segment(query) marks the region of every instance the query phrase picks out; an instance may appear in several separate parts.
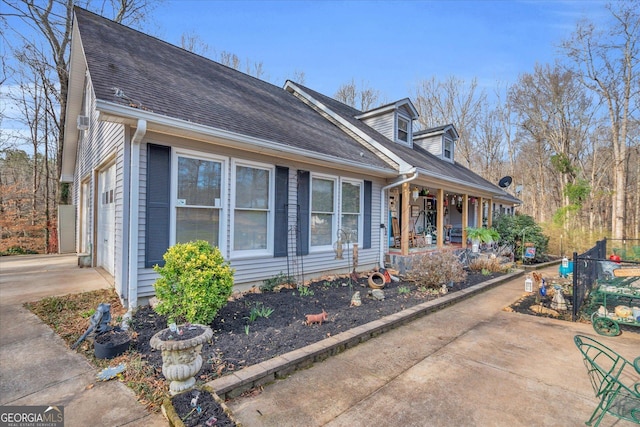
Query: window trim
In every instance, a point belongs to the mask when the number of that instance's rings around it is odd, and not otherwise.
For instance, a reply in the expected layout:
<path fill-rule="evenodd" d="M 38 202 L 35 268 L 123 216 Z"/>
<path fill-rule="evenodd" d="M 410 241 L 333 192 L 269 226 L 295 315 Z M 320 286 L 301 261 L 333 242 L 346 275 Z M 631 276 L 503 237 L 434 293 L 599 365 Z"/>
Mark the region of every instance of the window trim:
<path fill-rule="evenodd" d="M 170 204 L 170 237 L 169 242 L 171 246 L 175 245 L 177 240 L 176 236 L 177 230 L 177 214 L 178 168 L 178 161 L 179 157 L 184 157 L 217 162 L 221 163 L 221 171 L 220 206 L 216 207 L 192 205 L 191 207 L 207 209 L 219 209 L 219 235 L 218 247 L 222 254 L 226 254 L 228 236 L 227 235 L 227 209 L 228 203 L 224 196 L 228 194 L 227 179 L 228 173 L 227 169 L 228 165 L 228 158 L 223 156 L 219 156 L 194 150 L 183 149 L 172 147 L 171 158 L 171 181 Z"/>
<path fill-rule="evenodd" d="M 395 137 L 396 141 L 403 144 L 410 145 L 411 143 L 411 121 L 409 118 L 402 115 L 398 113 L 396 119 L 396 130 Z M 406 140 L 400 138 L 400 131 L 401 133 L 400 124 L 401 122 L 406 123 Z"/>
<path fill-rule="evenodd" d="M 231 171 L 230 182 L 232 183 L 229 196 L 229 207 L 230 221 L 229 234 L 230 256 L 233 259 L 273 256 L 274 241 L 275 195 L 275 165 L 241 159 L 231 158 Z M 269 170 L 269 196 L 267 212 L 267 247 L 263 249 L 235 250 L 234 246 L 235 230 L 235 223 L 234 216 L 236 208 L 236 187 L 235 182 L 236 180 L 237 166 L 249 167 L 251 168 Z"/>
<path fill-rule="evenodd" d="M 453 140 L 445 136 L 443 138 L 443 143 L 442 154 L 443 158 L 448 160 L 453 161 L 453 151 L 454 149 Z M 447 157 L 447 143 L 449 143 L 449 154 Z"/>
<path fill-rule="evenodd" d="M 337 240 L 337 233 L 342 225 L 342 196 L 342 183 L 348 183 L 357 184 L 360 190 L 359 193 L 360 200 L 359 201 L 360 211 L 358 214 L 358 242 L 352 242 L 349 246 L 351 248 L 354 243 L 357 243 L 361 247 L 363 246 L 364 232 L 364 180 L 360 179 L 317 173 L 312 172 L 310 178 L 309 213 L 309 225 L 308 229 L 309 243 L 309 253 L 315 253 L 333 251 L 334 249 L 333 245 Z M 331 245 L 326 245 L 316 246 L 312 245 L 311 232 L 311 218 L 314 212 L 312 209 L 313 197 L 313 179 L 319 179 L 330 180 L 334 182 L 334 207 L 332 225 Z"/>
<path fill-rule="evenodd" d="M 336 184 L 339 183 L 339 177 L 331 175 L 316 173 L 312 172 L 310 177 L 309 200 L 309 227 L 308 231 L 309 241 L 309 252 L 322 252 L 330 250 L 333 251 L 333 244 L 336 238 L 335 234 L 338 228 L 337 224 L 339 212 L 338 207 L 338 195 L 339 189 L 336 188 Z M 333 214 L 331 229 L 331 244 L 314 246 L 312 243 L 312 236 L 311 232 L 312 230 L 311 219 L 315 211 L 313 209 L 313 183 L 314 179 L 319 179 L 332 181 L 334 185 L 333 198 L 333 209 L 332 216 Z"/>
<path fill-rule="evenodd" d="M 358 215 L 358 238 L 357 242 L 351 242 L 350 247 L 355 243 L 360 247 L 363 247 L 364 223 L 364 180 L 359 179 L 347 178 L 342 178 L 342 176 L 339 180 L 340 184 L 340 191 L 339 200 L 340 204 L 339 209 L 339 216 L 338 223 L 342 229 L 342 217 L 344 214 L 342 210 L 342 203 L 343 199 L 342 190 L 342 183 L 357 184 L 359 187 L 359 207 L 360 207 Z M 354 214 L 349 213 L 350 216 Z"/>

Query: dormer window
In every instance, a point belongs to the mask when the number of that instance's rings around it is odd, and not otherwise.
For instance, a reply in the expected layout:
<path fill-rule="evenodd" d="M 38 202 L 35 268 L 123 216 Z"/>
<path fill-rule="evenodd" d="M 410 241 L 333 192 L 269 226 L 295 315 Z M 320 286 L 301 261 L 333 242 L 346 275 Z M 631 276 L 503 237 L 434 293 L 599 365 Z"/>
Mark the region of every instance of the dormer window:
<path fill-rule="evenodd" d="M 451 139 L 445 137 L 444 140 L 443 152 L 444 158 L 452 160 L 452 157 L 453 143 Z"/>
<path fill-rule="evenodd" d="M 398 116 L 397 138 L 399 141 L 408 142 L 409 134 L 409 121 L 403 118 L 399 117 Z"/>

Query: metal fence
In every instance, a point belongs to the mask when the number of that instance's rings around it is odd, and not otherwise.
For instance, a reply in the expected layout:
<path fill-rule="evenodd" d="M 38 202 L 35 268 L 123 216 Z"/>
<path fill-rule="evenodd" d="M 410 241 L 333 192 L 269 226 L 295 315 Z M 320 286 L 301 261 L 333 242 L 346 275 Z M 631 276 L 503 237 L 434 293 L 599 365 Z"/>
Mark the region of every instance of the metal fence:
<path fill-rule="evenodd" d="M 573 254 L 573 303 L 572 320 L 576 321 L 579 313 L 587 297 L 599 279 L 609 279 L 613 277 L 613 270 L 625 265 L 640 265 L 640 239 L 605 239 L 597 241 L 594 247 L 579 255 L 575 251 Z"/>
<path fill-rule="evenodd" d="M 601 262 L 606 260 L 606 238 L 600 241 L 597 241 L 595 246 L 580 255 L 576 252 L 573 253 L 573 308 L 572 317 L 573 321 L 577 321 L 577 316 L 586 298 L 595 284 L 599 273 L 602 274 Z"/>

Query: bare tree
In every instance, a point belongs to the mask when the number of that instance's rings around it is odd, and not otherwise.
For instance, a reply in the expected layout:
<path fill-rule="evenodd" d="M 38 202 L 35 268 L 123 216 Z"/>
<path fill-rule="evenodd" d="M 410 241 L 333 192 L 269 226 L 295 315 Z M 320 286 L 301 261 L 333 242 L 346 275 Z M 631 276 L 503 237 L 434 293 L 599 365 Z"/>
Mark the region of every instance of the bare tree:
<path fill-rule="evenodd" d="M 194 33 L 182 33 L 180 40 L 180 47 L 186 50 L 202 56 L 206 56 L 209 49 L 208 44 L 198 35 Z"/>
<path fill-rule="evenodd" d="M 469 167 L 474 168 L 472 160 L 476 142 L 476 129 L 481 118 L 483 106 L 486 100 L 486 94 L 477 88 L 477 82 L 475 78 L 468 83 L 461 79 L 451 76 L 444 81 L 440 81 L 433 77 L 429 80 L 424 80 L 417 85 L 415 105 L 420 116 L 419 121 L 424 128 L 428 128 L 450 123 L 454 124 L 459 134 L 459 139 L 456 145 L 456 153 L 461 156 L 456 157 L 464 162 Z"/>
<path fill-rule="evenodd" d="M 358 88 L 353 78 L 351 82 L 341 85 L 334 95 L 335 99 L 361 111 L 367 111 L 379 105 L 380 94 L 378 90 L 372 89 L 367 83 L 363 82 L 361 84 L 361 88 Z"/>
<path fill-rule="evenodd" d="M 474 156 L 474 161 L 478 164 L 480 169 L 479 173 L 486 179 L 494 183 L 498 182 L 504 171 L 503 164 L 504 157 L 503 146 L 504 137 L 503 130 L 499 117 L 500 112 L 496 109 L 486 112 L 481 119 L 477 131 L 477 150 Z"/>
<path fill-rule="evenodd" d="M 571 72 L 557 67 L 536 65 L 534 73 L 526 73 L 521 75 L 517 84 L 512 86 L 509 95 L 510 105 L 518 115 L 523 137 L 541 144 L 547 148 L 542 160 L 549 166 L 550 177 L 559 185 L 555 192 L 556 208 L 563 208 L 565 223 L 569 219 L 568 212 L 569 207 L 574 204 L 570 199 L 568 186 L 572 185 L 571 189 L 578 183 L 577 178 L 581 175 L 578 160 L 585 152 L 584 144 L 591 125 L 592 106 L 590 100 Z"/>
<path fill-rule="evenodd" d="M 298 83 L 302 85 L 305 85 L 306 81 L 306 75 L 305 71 L 295 70 L 291 79 L 293 82 Z"/>
<path fill-rule="evenodd" d="M 606 6 L 612 17 L 612 25 L 604 28 L 586 20 L 579 23 L 572 37 L 563 44 L 564 51 L 572 62 L 572 66 L 584 86 L 595 93 L 606 107 L 610 129 L 611 144 L 613 151 L 614 186 L 612 196 L 612 218 L 611 229 L 613 237 L 620 239 L 626 237 L 628 224 L 624 224 L 627 217 L 627 175 L 629 154 L 628 145 L 628 133 L 630 122 L 637 111 L 637 106 L 640 87 L 640 5 L 639 1 L 620 1 Z"/>
<path fill-rule="evenodd" d="M 40 51 L 40 43 L 48 47 L 48 62 L 57 77 L 55 82 L 47 82 L 50 86 L 59 88 L 54 92 L 50 92 L 59 108 L 57 116 L 58 138 L 56 160 L 59 177 L 60 171 L 67 103 L 68 83 L 68 68 L 73 17 L 74 0 L 48 0 L 44 1 L 24 0 L 2 0 L 7 7 L 3 15 L 7 20 L 18 19 L 27 25 L 37 36 L 35 40 L 29 35 L 20 33 L 19 26 L 9 22 L 8 26 L 21 40 L 21 44 L 34 46 L 35 50 Z M 98 12 L 103 15 L 112 14 L 113 19 L 117 22 L 133 24 L 140 23 L 146 16 L 148 11 L 159 3 L 151 0 L 110 0 L 101 2 L 97 8 Z M 70 195 L 68 191 L 61 191 L 60 195 Z M 69 196 L 60 202 L 69 203 Z M 90 7 L 90 1 L 86 1 L 86 7 Z"/>

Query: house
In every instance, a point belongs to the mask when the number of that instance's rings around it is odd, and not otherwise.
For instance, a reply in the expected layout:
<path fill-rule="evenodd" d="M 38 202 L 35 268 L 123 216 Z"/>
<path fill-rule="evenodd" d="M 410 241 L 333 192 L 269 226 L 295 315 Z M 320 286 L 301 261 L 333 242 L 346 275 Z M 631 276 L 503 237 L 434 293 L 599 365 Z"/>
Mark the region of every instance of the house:
<path fill-rule="evenodd" d="M 363 113 L 290 80 L 282 87 L 275 86 L 76 7 L 71 47 L 70 74 L 61 181 L 72 183 L 77 216 L 77 251 L 90 265 L 101 267 L 114 278 L 115 288 L 130 308 L 154 294 L 155 264 L 161 264 L 164 251 L 174 243 L 203 238 L 218 247 L 236 270 L 235 285 L 242 288 L 285 272 L 303 272 L 308 277 L 331 271 L 349 271 L 356 246 L 360 271 L 381 264 L 394 250 L 396 256 L 409 256 L 413 236 L 433 231 L 433 247 L 443 247 L 447 240 L 446 229 L 489 221 L 496 206 L 511 213 L 519 200 L 455 162 L 453 155 L 457 134 L 453 125 L 413 132 L 418 113 L 408 98 Z M 338 256 L 344 248 L 350 256 Z"/>

